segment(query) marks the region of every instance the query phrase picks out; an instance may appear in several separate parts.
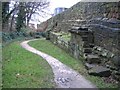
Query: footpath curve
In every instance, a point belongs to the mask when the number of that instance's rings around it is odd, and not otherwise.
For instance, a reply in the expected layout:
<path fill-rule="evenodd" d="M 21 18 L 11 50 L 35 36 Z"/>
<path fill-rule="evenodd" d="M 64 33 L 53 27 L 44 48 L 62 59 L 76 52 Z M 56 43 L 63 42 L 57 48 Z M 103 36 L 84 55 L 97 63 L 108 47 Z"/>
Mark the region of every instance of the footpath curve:
<path fill-rule="evenodd" d="M 53 57 L 38 50 L 28 45 L 27 43 L 31 41 L 38 40 L 36 39 L 32 39 L 34 40 L 29 40 L 25 41 L 20 44 L 23 48 L 31 52 L 40 56 L 47 61 L 52 68 L 54 75 L 54 80 L 57 86 L 56 88 L 96 88 L 96 86 L 94 85 L 89 81 L 84 78 L 84 77 L 74 70 L 62 63 L 60 61 Z"/>

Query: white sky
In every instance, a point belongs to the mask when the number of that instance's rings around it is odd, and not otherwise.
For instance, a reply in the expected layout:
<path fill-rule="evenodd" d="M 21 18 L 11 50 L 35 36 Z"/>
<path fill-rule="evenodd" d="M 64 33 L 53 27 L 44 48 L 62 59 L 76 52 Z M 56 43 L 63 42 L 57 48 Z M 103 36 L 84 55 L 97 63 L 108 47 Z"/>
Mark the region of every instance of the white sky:
<path fill-rule="evenodd" d="M 52 12 L 54 12 L 54 9 L 57 7 L 64 7 L 69 8 L 78 2 L 82 0 L 50 0 L 50 7 Z"/>
<path fill-rule="evenodd" d="M 53 14 L 54 13 L 54 9 L 58 7 L 64 7 L 69 8 L 80 1 L 82 0 L 48 0 L 50 1 L 50 5 L 48 9 L 49 13 Z M 43 18 L 39 17 L 39 19 L 38 21 L 44 21 L 51 17 L 52 16 L 50 16 Z M 35 19 L 38 19 L 38 16 L 34 16 L 34 20 Z M 34 24 L 38 23 L 40 22 L 34 22 L 36 23 Z M 34 23 L 33 21 L 30 23 Z M 35 18 L 35 17 L 36 17 L 37 18 Z"/>

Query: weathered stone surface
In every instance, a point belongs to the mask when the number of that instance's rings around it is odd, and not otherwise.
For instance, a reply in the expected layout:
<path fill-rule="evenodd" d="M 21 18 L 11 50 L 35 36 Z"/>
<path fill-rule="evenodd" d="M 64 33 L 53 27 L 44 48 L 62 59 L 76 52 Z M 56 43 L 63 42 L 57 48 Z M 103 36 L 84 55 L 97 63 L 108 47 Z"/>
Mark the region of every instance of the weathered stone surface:
<path fill-rule="evenodd" d="M 78 34 L 82 36 L 82 35 L 86 35 L 90 32 L 88 31 L 78 31 Z"/>
<path fill-rule="evenodd" d="M 115 77 L 113 78 L 120 82 L 120 75 L 116 75 L 112 76 Z"/>
<path fill-rule="evenodd" d="M 120 70 L 118 70 L 118 71 L 113 73 L 113 78 L 117 80 L 118 81 L 120 81 Z"/>
<path fill-rule="evenodd" d="M 94 54 L 98 54 L 99 55 L 100 50 L 99 52 L 98 47 L 99 46 L 94 46 L 93 48 L 93 52 Z"/>
<path fill-rule="evenodd" d="M 94 46 L 95 45 L 91 43 L 89 44 L 90 48 L 93 48 Z"/>
<path fill-rule="evenodd" d="M 110 52 L 107 53 L 107 58 L 113 58 L 114 56 L 114 54 Z"/>
<path fill-rule="evenodd" d="M 98 65 L 94 64 L 85 63 L 86 70 L 87 68 L 88 70 L 93 68 L 97 66 Z"/>
<path fill-rule="evenodd" d="M 86 61 L 87 57 L 87 54 L 85 53 L 84 52 L 83 56 L 85 59 Z"/>
<path fill-rule="evenodd" d="M 104 57 L 107 57 L 108 51 L 104 50 L 103 50 L 100 55 Z"/>
<path fill-rule="evenodd" d="M 81 28 L 78 26 L 74 26 L 70 29 L 73 30 L 79 30 Z"/>
<path fill-rule="evenodd" d="M 111 75 L 111 71 L 109 69 L 102 66 L 99 66 L 95 67 L 91 69 L 90 69 L 88 73 L 91 75 L 104 77 L 107 77 Z"/>
<path fill-rule="evenodd" d="M 83 42 L 84 41 L 88 41 L 88 37 L 89 36 L 85 35 L 83 36 L 82 37 Z"/>
<path fill-rule="evenodd" d="M 102 48 L 101 47 L 97 47 L 98 52 L 99 51 L 102 51 Z"/>
<path fill-rule="evenodd" d="M 92 53 L 92 48 L 83 48 L 83 52 L 86 53 Z"/>
<path fill-rule="evenodd" d="M 89 43 L 85 41 L 82 43 L 81 42 L 81 46 L 84 48 L 90 48 Z"/>
<path fill-rule="evenodd" d="M 120 67 L 120 56 L 114 56 L 112 60 L 115 65 Z"/>
<path fill-rule="evenodd" d="M 94 55 L 90 54 L 89 56 L 88 54 L 86 59 L 88 63 L 100 63 L 101 61 L 98 55 Z"/>
<path fill-rule="evenodd" d="M 119 69 L 114 66 L 108 65 L 104 65 L 111 70 L 112 70 L 119 71 L 117 70 Z"/>

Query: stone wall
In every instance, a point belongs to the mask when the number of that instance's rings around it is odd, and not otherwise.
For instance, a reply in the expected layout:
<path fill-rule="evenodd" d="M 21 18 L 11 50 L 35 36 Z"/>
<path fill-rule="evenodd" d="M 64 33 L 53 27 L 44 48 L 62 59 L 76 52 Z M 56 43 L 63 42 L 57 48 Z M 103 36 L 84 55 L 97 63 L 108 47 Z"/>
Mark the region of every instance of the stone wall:
<path fill-rule="evenodd" d="M 48 37 L 45 39 L 48 39 L 56 45 L 58 46 L 69 53 L 74 57 L 80 60 L 81 60 L 81 56 L 84 57 L 85 60 L 83 60 L 84 63 L 86 68 L 88 69 L 88 73 L 91 75 L 105 76 L 109 77 L 110 75 L 117 80 L 120 81 L 120 34 L 120 1 L 119 3 L 115 2 L 88 2 L 79 2 L 79 3 L 75 5 L 69 9 L 64 12 L 53 17 L 48 20 L 47 19 L 48 24 L 48 28 L 47 29 L 49 32 Z M 62 36 L 57 34 L 60 32 L 63 32 L 67 34 L 71 33 L 71 38 L 67 43 L 60 37 Z M 87 27 L 88 31 L 86 32 L 85 30 L 83 33 L 83 29 L 80 27 Z M 106 73 L 107 71 L 108 73 L 108 74 Z"/>
<path fill-rule="evenodd" d="M 112 52 L 114 52 L 116 54 L 120 54 L 120 8 L 120 2 L 80 2 L 78 3 L 69 9 L 64 12 L 53 17 L 48 20 L 48 29 L 54 31 L 58 32 L 61 31 L 68 32 L 69 28 L 70 30 L 72 26 L 79 26 L 83 25 L 87 26 L 92 30 L 94 31 L 94 39 L 95 45 L 102 47 L 111 51 Z"/>
<path fill-rule="evenodd" d="M 94 32 L 94 41 L 95 45 L 97 45 L 105 48 L 106 49 L 107 49 L 115 53 L 115 54 L 119 53 L 120 55 L 120 22 L 112 22 L 111 23 L 112 19 L 110 20 L 106 20 L 108 21 L 102 20 L 90 20 L 88 24 L 88 25 Z"/>

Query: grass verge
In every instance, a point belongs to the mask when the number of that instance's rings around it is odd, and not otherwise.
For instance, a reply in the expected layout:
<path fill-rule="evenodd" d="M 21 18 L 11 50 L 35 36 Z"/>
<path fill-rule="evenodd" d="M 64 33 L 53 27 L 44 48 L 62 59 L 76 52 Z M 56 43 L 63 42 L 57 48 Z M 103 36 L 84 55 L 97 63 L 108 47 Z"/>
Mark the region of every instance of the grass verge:
<path fill-rule="evenodd" d="M 3 65 L 3 71 L 2 69 L 3 77 L 3 88 L 50 88 L 54 87 L 55 83 L 54 85 L 53 78 L 53 73 L 51 68 L 47 62 L 37 55 L 34 54 L 28 51 L 27 51 L 20 46 L 20 42 L 18 41 L 14 41 L 16 42 L 13 42 L 5 46 L 2 51 L 3 59 L 2 58 L 3 62 L 2 61 Z"/>
<path fill-rule="evenodd" d="M 106 83 L 99 77 L 93 76 L 88 75 L 87 72 L 87 71 L 84 66 L 82 62 L 80 61 L 82 60 L 77 60 L 72 57 L 67 53 L 61 49 L 51 43 L 50 41 L 44 40 L 40 39 L 42 40 L 38 40 L 29 42 L 29 45 L 37 49 L 50 55 L 56 58 L 62 62 L 63 63 L 67 65 L 77 71 L 81 74 L 83 75 L 92 82 L 99 88 L 116 88 L 117 86 L 116 84 Z"/>

